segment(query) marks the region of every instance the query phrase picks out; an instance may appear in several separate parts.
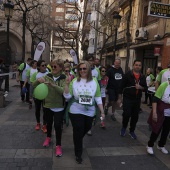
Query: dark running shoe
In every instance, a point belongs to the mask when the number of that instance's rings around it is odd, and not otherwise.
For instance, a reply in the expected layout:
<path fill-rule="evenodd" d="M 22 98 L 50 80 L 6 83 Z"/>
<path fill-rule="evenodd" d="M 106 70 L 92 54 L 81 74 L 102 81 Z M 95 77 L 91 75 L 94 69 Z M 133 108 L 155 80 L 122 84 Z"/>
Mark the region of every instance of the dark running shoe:
<path fill-rule="evenodd" d="M 82 164 L 82 158 L 80 157 L 76 157 L 76 161 L 78 164 Z"/>
<path fill-rule="evenodd" d="M 135 133 L 133 132 L 129 132 L 129 136 L 130 135 L 132 139 L 137 139 L 137 137 Z"/>
<path fill-rule="evenodd" d="M 111 115 L 111 119 L 114 121 L 116 121 L 116 119 L 114 115 L 115 114 Z"/>
<path fill-rule="evenodd" d="M 120 132 L 120 136 L 124 137 L 126 134 L 126 129 L 124 128 L 122 128 Z"/>

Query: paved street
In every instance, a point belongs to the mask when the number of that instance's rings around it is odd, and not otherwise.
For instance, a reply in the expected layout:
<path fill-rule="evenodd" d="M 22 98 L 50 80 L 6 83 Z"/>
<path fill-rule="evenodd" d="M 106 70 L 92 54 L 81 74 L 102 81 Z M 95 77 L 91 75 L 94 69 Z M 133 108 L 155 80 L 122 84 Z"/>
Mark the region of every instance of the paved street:
<path fill-rule="evenodd" d="M 72 129 L 71 125 L 68 127 L 64 127 L 62 140 L 63 156 L 60 158 L 55 157 L 55 140 L 49 148 L 44 148 L 42 145 L 46 136 L 42 131 L 34 131 L 35 125 L 34 106 L 30 111 L 28 108 L 28 104 L 20 102 L 19 87 L 15 81 L 16 80 L 10 80 L 10 92 L 6 99 L 7 106 L 4 108 L 0 108 L 0 170 L 80 170 L 137 170 L 135 169 L 142 170 L 166 170 L 170 169 L 170 154 L 166 155 L 163 154 L 155 148 L 155 156 L 151 156 L 146 153 L 146 146 L 150 133 L 146 122 L 150 109 L 146 106 L 142 105 L 143 113 L 141 113 L 136 132 L 138 139 L 136 140 L 131 139 L 128 134 L 124 137 L 120 137 L 119 133 L 121 126 L 121 116 L 122 110 L 117 110 L 116 116 L 117 120 L 115 123 L 111 120 L 109 114 L 106 118 L 106 130 L 101 129 L 98 122 L 92 129 L 93 135 L 85 137 L 84 142 L 83 164 L 80 165 L 75 162 L 72 137 Z M 167 141 L 167 147 L 170 152 L 170 141 Z"/>

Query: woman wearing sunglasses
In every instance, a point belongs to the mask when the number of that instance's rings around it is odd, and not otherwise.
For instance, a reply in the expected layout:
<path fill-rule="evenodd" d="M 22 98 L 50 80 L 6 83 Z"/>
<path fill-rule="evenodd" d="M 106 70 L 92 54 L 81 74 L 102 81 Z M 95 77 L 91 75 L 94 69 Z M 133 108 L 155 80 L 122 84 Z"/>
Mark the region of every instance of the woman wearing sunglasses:
<path fill-rule="evenodd" d="M 70 76 L 72 81 L 73 78 L 74 80 L 74 75 L 70 74 L 71 72 L 71 67 L 70 63 L 65 63 L 64 66 L 64 72 L 66 76 Z"/>
<path fill-rule="evenodd" d="M 70 82 L 69 76 L 66 80 L 66 84 L 64 92 L 64 96 L 66 99 L 70 99 L 68 105 L 69 115 L 73 128 L 73 137 L 75 154 L 77 163 L 80 164 L 82 163 L 83 142 L 83 138 L 90 129 L 91 129 L 93 118 L 95 114 L 95 103 L 97 103 L 99 110 L 100 108 L 102 118 L 104 119 L 104 112 L 101 98 L 100 89 L 98 82 L 96 78 L 92 78 L 91 68 L 88 62 L 87 61 L 83 61 L 78 64 L 77 69 L 77 77 Z"/>
<path fill-rule="evenodd" d="M 32 83 L 33 87 L 35 87 L 34 83 L 40 78 L 46 75 L 47 74 L 48 74 L 47 70 L 46 69 L 46 64 L 44 60 L 39 60 L 37 63 L 37 68 L 38 72 L 36 72 L 31 76 L 30 81 Z M 43 104 L 43 100 L 39 100 L 37 99 L 33 96 L 34 97 L 35 109 L 35 113 L 37 124 L 35 128 L 36 131 L 37 129 L 37 131 L 41 129 L 40 118 L 40 114 L 41 108 Z M 44 108 L 43 111 L 43 123 L 42 130 L 45 134 L 47 132 L 46 123 L 45 115 L 44 112 Z"/>
<path fill-rule="evenodd" d="M 62 128 L 61 130 L 62 125 L 64 110 L 64 100 L 63 95 L 65 83 L 65 80 L 66 76 L 62 73 L 63 71 L 64 65 L 64 61 L 60 59 L 56 59 L 58 60 L 53 60 L 51 63 L 52 72 L 48 74 L 43 77 L 40 78 L 33 84 L 38 85 L 39 83 L 43 83 L 47 84 L 48 88 L 48 94 L 43 103 L 44 110 L 47 122 L 47 136 L 43 144 L 44 147 L 48 147 L 50 145 L 52 133 L 52 129 L 53 121 L 54 121 L 55 134 L 56 138 L 56 156 L 60 157 L 61 156 L 62 156 L 61 142 L 62 132 Z"/>
<path fill-rule="evenodd" d="M 101 95 L 102 99 L 103 107 L 105 107 L 106 95 L 106 89 L 108 82 L 108 77 L 106 75 L 106 68 L 102 66 L 102 67 L 99 68 L 101 77 L 101 83 L 100 81 L 101 89 Z M 105 125 L 102 119 L 101 122 L 101 127 L 104 128 L 105 128 Z"/>

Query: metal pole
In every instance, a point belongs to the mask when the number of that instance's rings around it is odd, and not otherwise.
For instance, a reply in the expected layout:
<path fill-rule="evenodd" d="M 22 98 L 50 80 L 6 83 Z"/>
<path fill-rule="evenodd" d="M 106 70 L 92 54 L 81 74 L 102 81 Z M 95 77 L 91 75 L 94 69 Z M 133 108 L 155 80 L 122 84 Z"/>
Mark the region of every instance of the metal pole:
<path fill-rule="evenodd" d="M 7 68 L 6 72 L 9 73 L 10 59 L 10 53 L 9 38 L 9 26 L 10 18 L 8 15 L 7 20 L 7 47 L 6 51 L 7 49 L 6 54 L 6 64 L 5 62 L 6 66 L 6 70 Z M 9 91 L 9 75 L 6 75 L 5 78 L 5 91 Z"/>
<path fill-rule="evenodd" d="M 116 57 L 115 54 L 116 50 L 117 36 L 117 32 L 118 28 L 116 26 L 115 31 L 115 35 L 114 44 L 113 57 L 113 62 L 114 62 Z"/>
<path fill-rule="evenodd" d="M 26 14 L 24 11 L 23 16 L 23 21 L 22 26 L 23 24 L 23 30 L 22 43 L 22 62 L 26 61 L 25 60 L 25 34 L 26 20 Z"/>

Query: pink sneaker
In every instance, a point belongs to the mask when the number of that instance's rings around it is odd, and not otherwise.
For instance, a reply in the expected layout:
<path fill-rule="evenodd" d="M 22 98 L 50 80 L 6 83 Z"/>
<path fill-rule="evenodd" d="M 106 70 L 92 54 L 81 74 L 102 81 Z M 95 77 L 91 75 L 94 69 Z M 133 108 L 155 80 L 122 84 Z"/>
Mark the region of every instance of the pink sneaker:
<path fill-rule="evenodd" d="M 40 130 L 41 126 L 40 122 L 39 124 L 38 122 L 35 128 L 35 130 Z"/>
<path fill-rule="evenodd" d="M 100 124 L 101 129 L 102 128 L 105 128 L 105 123 L 102 121 Z"/>
<path fill-rule="evenodd" d="M 52 138 L 47 137 L 46 138 L 43 144 L 44 147 L 48 147 L 50 145 L 51 139 Z"/>
<path fill-rule="evenodd" d="M 56 148 L 56 155 L 57 157 L 61 157 L 62 155 L 62 150 L 60 145 L 57 145 Z"/>

